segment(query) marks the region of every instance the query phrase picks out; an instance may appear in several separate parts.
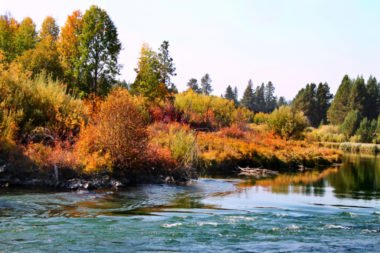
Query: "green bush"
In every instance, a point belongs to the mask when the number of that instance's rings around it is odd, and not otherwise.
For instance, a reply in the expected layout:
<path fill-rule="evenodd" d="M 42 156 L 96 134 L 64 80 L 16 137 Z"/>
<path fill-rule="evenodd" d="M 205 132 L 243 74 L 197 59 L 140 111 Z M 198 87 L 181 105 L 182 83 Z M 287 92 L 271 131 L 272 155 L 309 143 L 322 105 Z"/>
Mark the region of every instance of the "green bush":
<path fill-rule="evenodd" d="M 30 79 L 28 73 L 21 72 L 17 66 L 10 66 L 9 69 L 3 69 L 0 72 L 0 136 L 4 138 L 11 138 L 18 133 L 28 134 L 37 127 L 44 127 L 58 134 L 63 135 L 79 126 L 82 118 L 82 102 L 66 94 L 66 87 L 59 82 L 43 74 L 38 75 L 34 79 Z"/>
<path fill-rule="evenodd" d="M 198 155 L 197 151 L 196 138 L 192 131 L 184 128 L 174 127 L 170 127 L 169 132 L 169 148 L 171 152 L 172 157 L 177 161 L 179 161 L 182 165 L 187 166 L 192 166 L 197 160 Z"/>
<path fill-rule="evenodd" d="M 181 93 L 177 94 L 175 98 L 175 107 L 179 112 L 183 113 L 183 119 L 192 125 L 205 127 L 218 128 L 229 126 L 233 120 L 234 112 L 236 109 L 233 101 L 218 97 L 199 94 L 191 90 Z"/>
<path fill-rule="evenodd" d="M 342 142 L 347 141 L 346 137 L 342 134 L 340 133 L 339 128 L 338 126 L 330 125 L 323 125 L 318 128 L 314 128 L 306 134 L 306 138 L 310 141 L 325 142 Z"/>
<path fill-rule="evenodd" d="M 354 111 L 350 111 L 345 118 L 345 119 L 342 125 L 341 126 L 341 132 L 345 135 L 347 139 L 354 135 L 354 134 L 359 126 L 361 117 L 359 111 L 355 110 Z"/>
<path fill-rule="evenodd" d="M 301 134 L 308 124 L 306 118 L 303 113 L 292 110 L 292 108 L 288 106 L 282 106 L 274 111 L 269 115 L 268 124 L 269 128 L 279 135 L 287 139 L 290 138 L 299 138 Z"/>

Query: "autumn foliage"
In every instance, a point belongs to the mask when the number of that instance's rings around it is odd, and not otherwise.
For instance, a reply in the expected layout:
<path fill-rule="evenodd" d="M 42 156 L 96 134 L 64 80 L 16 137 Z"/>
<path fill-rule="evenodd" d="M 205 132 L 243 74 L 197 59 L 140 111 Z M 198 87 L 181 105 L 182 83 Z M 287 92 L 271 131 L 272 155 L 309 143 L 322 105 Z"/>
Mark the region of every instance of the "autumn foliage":
<path fill-rule="evenodd" d="M 138 103 L 137 98 L 131 96 L 127 90 L 123 89 L 116 89 L 112 91 L 101 105 L 100 110 L 82 131 L 77 144 L 77 149 L 79 153 L 83 157 L 87 169 L 92 170 L 101 167 L 123 169 L 136 167 L 141 163 L 147 148 L 148 139 L 146 114 L 141 104 Z"/>

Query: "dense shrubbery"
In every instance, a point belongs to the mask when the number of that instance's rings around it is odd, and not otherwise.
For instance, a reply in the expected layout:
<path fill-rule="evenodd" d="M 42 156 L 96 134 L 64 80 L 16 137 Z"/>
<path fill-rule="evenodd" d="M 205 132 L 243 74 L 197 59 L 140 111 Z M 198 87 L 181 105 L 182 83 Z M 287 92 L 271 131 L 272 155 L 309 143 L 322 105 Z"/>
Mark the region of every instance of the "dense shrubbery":
<path fill-rule="evenodd" d="M 196 139 L 196 135 L 193 130 L 192 131 L 188 125 L 183 125 L 176 123 L 168 124 L 156 123 L 149 126 L 149 131 L 151 138 L 151 144 L 159 148 L 169 151 L 171 157 L 175 160 L 177 164 L 186 167 L 191 167 L 197 164 L 198 158 L 198 151 Z"/>
<path fill-rule="evenodd" d="M 109 165 L 106 167 L 110 167 L 110 161 L 113 168 L 122 169 L 137 167 L 141 163 L 141 159 L 144 159 L 148 140 L 146 111 L 145 113 L 141 102 L 130 95 L 128 91 L 124 89 L 114 89 L 108 96 L 105 101 L 101 103 L 100 110 L 82 131 L 77 144 L 78 149 L 83 156 L 83 160 L 86 164 L 87 170 L 96 169 L 102 166 Z M 101 160 L 100 164 L 92 165 L 92 161 L 87 161 L 88 157 Z"/>
<path fill-rule="evenodd" d="M 222 127 L 229 126 L 232 122 L 237 121 L 246 122 L 250 121 L 252 117 L 252 113 L 245 109 L 240 108 L 236 109 L 233 101 L 215 96 L 209 96 L 196 93 L 190 89 L 185 92 L 177 94 L 175 98 L 175 106 L 177 110 L 183 114 L 182 119 L 186 122 L 195 127 L 203 127 L 213 129 L 217 129 Z"/>
<path fill-rule="evenodd" d="M 198 139 L 198 143 L 200 151 L 200 158 L 202 163 L 205 168 L 219 168 L 229 170 L 237 166 L 246 166 L 257 167 L 262 166 L 266 168 L 271 168 L 281 170 L 294 169 L 301 165 L 309 167 L 320 166 L 339 161 L 340 153 L 328 148 L 322 148 L 314 144 L 301 141 L 287 141 L 269 131 L 265 125 L 261 126 L 252 124 L 244 131 L 239 132 L 239 135 L 230 135 L 223 129 L 217 133 L 209 132 L 205 132 L 199 133 Z"/>
<path fill-rule="evenodd" d="M 294 111 L 291 107 L 287 106 L 282 106 L 270 114 L 268 120 L 268 124 L 269 128 L 279 135 L 287 139 L 290 138 L 295 138 L 300 137 L 303 131 L 306 127 L 308 125 L 306 117 L 300 112 Z"/>
<path fill-rule="evenodd" d="M 43 74 L 38 75 L 32 80 L 27 73 L 20 71 L 17 65 L 13 65 L 8 68 L 0 70 L 0 135 L 4 138 L 11 139 L 17 135 L 27 137 L 35 129 L 39 127 L 47 128 L 59 137 L 66 137 L 74 130 L 80 126 L 82 115 L 82 101 L 74 98 L 66 94 L 66 87 L 60 83 Z"/>
<path fill-rule="evenodd" d="M 322 125 L 322 126 L 318 128 L 314 128 L 310 131 L 306 133 L 306 139 L 310 141 L 325 142 L 342 142 L 346 141 L 346 137 L 339 131 L 339 127 L 331 125 Z"/>

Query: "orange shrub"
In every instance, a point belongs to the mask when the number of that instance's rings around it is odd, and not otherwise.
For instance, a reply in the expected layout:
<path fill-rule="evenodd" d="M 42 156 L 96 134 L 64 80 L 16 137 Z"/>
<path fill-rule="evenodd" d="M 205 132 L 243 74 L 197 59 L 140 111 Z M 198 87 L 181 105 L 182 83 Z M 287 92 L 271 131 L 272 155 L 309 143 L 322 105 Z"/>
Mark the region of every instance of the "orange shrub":
<path fill-rule="evenodd" d="M 102 167 L 109 169 L 113 167 L 121 170 L 134 168 L 139 166 L 146 152 L 148 140 L 148 136 L 146 127 L 147 121 L 146 112 L 141 101 L 137 98 L 131 96 L 127 90 L 119 88 L 112 91 L 101 105 L 99 113 L 95 115 L 93 120 L 87 126 L 83 128 L 76 146 L 76 150 L 79 157 L 82 157 L 87 171 L 99 169 Z"/>

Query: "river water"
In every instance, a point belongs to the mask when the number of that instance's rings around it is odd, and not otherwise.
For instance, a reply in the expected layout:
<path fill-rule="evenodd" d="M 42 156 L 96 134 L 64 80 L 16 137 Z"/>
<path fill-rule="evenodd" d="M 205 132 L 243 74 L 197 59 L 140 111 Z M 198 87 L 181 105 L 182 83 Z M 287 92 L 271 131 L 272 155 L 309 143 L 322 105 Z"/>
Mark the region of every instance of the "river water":
<path fill-rule="evenodd" d="M 131 187 L 119 192 L 106 191 L 90 192 L 52 192 L 33 190 L 0 190 L 0 252 L 313 252 L 380 252 L 380 159 L 372 157 L 346 156 L 341 167 L 280 176 L 273 179 L 253 180 L 234 178 L 202 178 L 186 186 L 146 185 Z"/>

